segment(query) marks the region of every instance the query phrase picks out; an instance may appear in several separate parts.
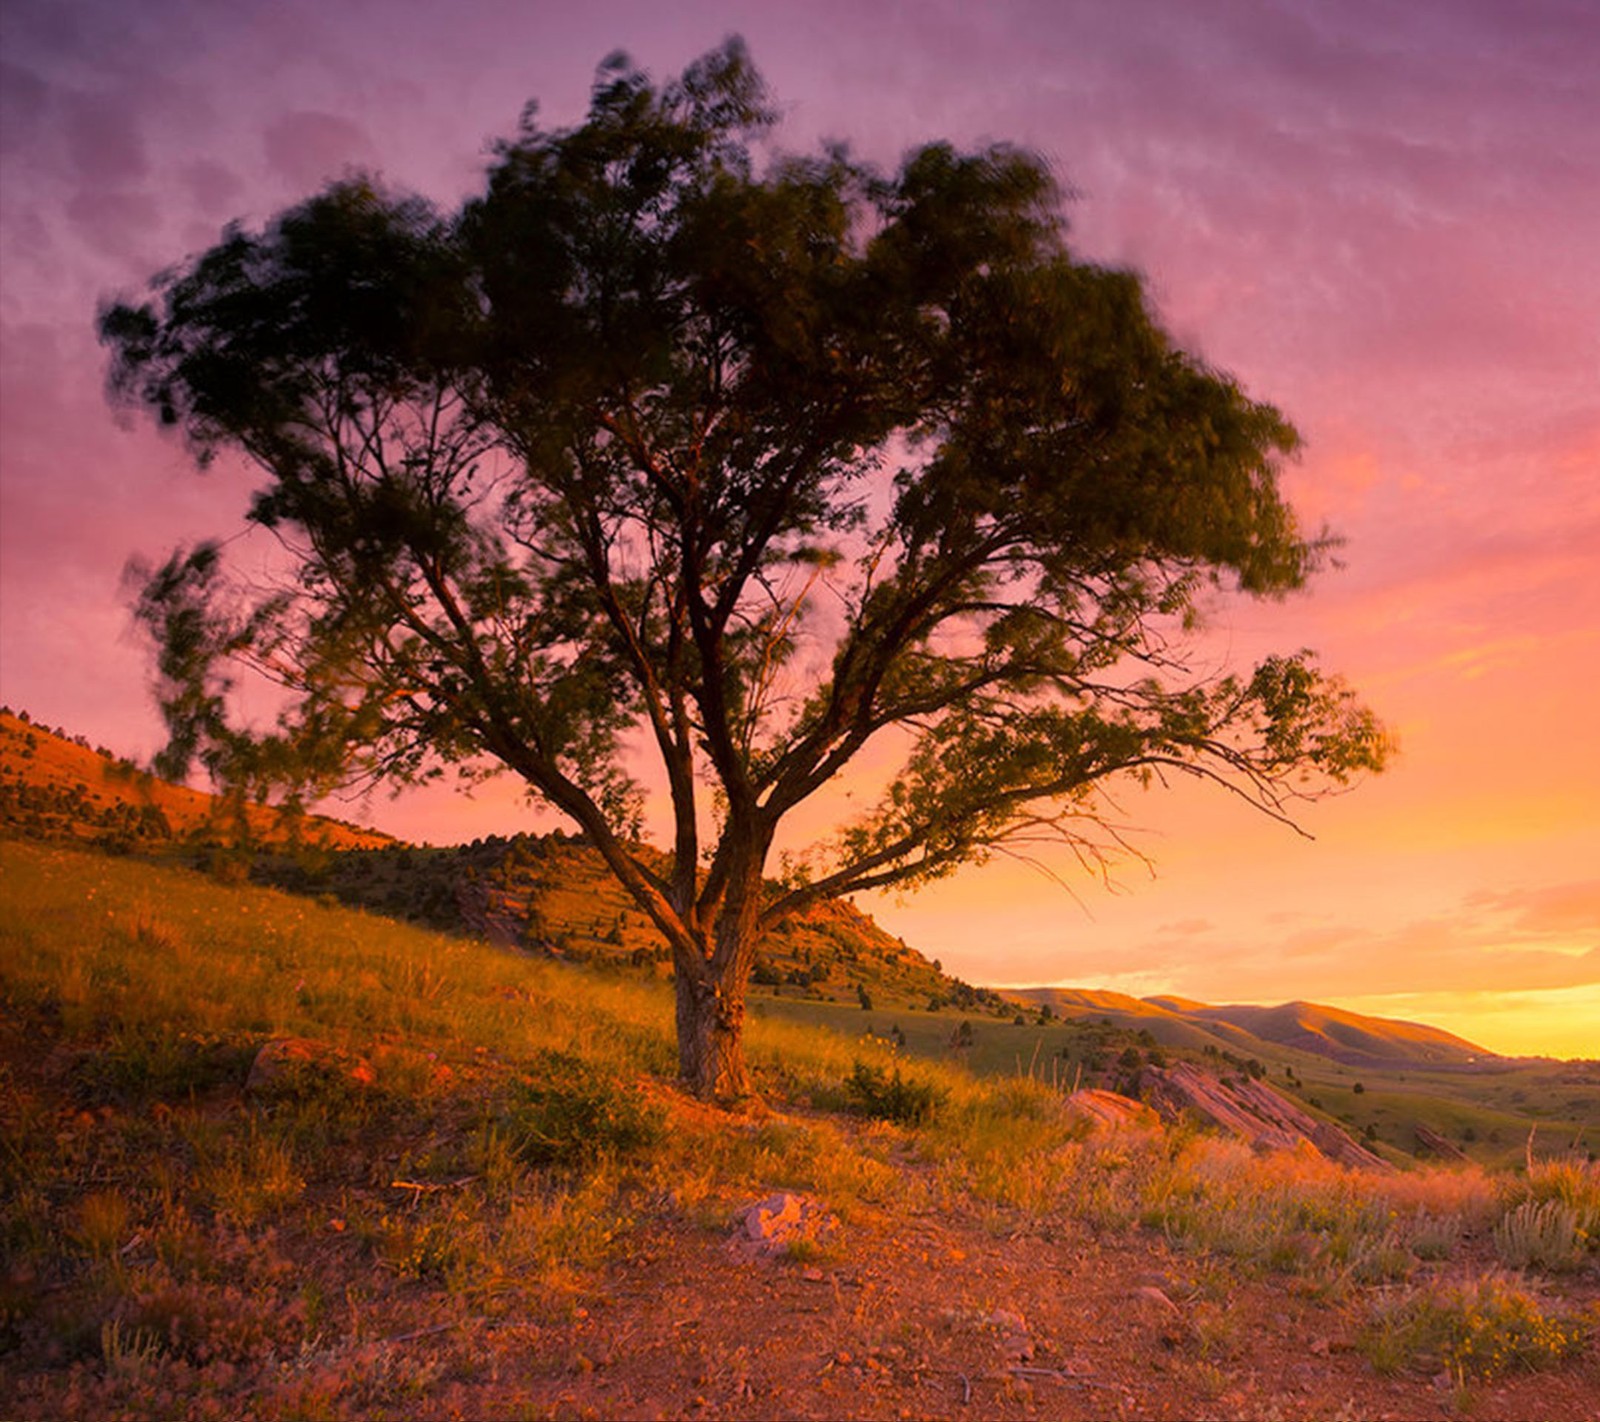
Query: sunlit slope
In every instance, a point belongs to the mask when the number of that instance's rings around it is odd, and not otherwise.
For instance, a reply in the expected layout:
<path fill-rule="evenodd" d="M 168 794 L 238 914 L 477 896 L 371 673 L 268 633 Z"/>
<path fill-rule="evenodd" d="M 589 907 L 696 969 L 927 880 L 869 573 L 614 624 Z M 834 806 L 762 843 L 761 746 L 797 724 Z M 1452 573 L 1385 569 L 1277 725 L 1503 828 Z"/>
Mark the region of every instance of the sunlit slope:
<path fill-rule="evenodd" d="M 239 838 L 237 822 L 217 797 L 159 779 L 106 752 L 5 711 L 0 711 L 0 826 L 30 838 L 72 840 L 123 849 L 186 840 L 232 843 Z M 306 816 L 294 832 L 305 842 L 336 850 L 372 848 L 396 843 L 391 836 L 320 816 Z M 291 836 L 284 819 L 268 807 L 251 805 L 244 809 L 251 839 L 264 843 L 285 843 Z"/>
<path fill-rule="evenodd" d="M 1203 1023 L 1152 1001 L 1110 991 L 1050 988 L 1007 989 L 1007 995 L 1036 1008 L 1047 1007 L 1064 1020 L 1099 1020 L 1120 1028 L 1146 1033 L 1161 1047 L 1203 1052 L 1209 1049 L 1246 1056 L 1257 1055 L 1262 1044 L 1251 1034 L 1226 1023 Z"/>
<path fill-rule="evenodd" d="M 1440 1066 L 1471 1064 L 1495 1056 L 1487 1050 L 1439 1028 L 1401 1020 L 1373 1017 L 1300 1000 L 1276 1006 L 1229 1005 L 1210 1006 L 1188 1003 L 1177 1009 L 1178 999 L 1154 998 L 1152 1003 L 1205 1023 L 1238 1028 L 1262 1040 L 1326 1056 L 1349 1065 L 1426 1064 Z"/>
<path fill-rule="evenodd" d="M 1046 1005 L 1063 1018 L 1101 1018 L 1116 1026 L 1146 1032 L 1165 1048 L 1224 1052 L 1243 1057 L 1277 1057 L 1285 1049 L 1352 1066 L 1463 1066 L 1495 1059 L 1493 1053 L 1445 1031 L 1421 1024 L 1366 1016 L 1326 1006 L 1298 1001 L 1276 1006 L 1212 1005 L 1171 995 L 1141 999 L 1110 991 L 1053 988 L 1011 989 L 1008 995 L 1037 1007 Z"/>
<path fill-rule="evenodd" d="M 381 833 L 310 815 L 293 830 L 299 843 L 290 851 L 291 828 L 268 808 L 245 807 L 252 847 L 248 868 L 251 879 L 438 929 L 486 938 L 495 944 L 569 961 L 619 964 L 663 975 L 671 969 L 665 941 L 588 845 L 565 835 L 494 837 L 444 849 L 407 846 Z M 28 839 L 145 853 L 174 850 L 194 863 L 194 849 L 240 841 L 234 810 L 215 796 L 162 781 L 80 740 L 0 710 L 0 832 Z M 954 980 L 848 902 L 816 904 L 777 925 L 764 943 L 756 965 L 756 989 L 839 1002 L 943 1003 L 992 1014 L 1015 1010 L 997 995 Z"/>

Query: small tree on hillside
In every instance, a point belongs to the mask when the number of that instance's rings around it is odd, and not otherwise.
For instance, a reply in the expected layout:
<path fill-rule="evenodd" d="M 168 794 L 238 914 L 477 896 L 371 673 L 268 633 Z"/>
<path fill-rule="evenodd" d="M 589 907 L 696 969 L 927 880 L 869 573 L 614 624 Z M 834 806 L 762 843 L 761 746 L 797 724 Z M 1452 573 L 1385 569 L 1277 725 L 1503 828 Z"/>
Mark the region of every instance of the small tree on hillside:
<path fill-rule="evenodd" d="M 1136 277 L 1073 258 L 1050 171 L 1025 151 L 928 144 L 886 175 L 834 148 L 813 157 L 764 155 L 774 110 L 736 40 L 660 87 L 619 56 L 600 68 L 586 122 L 545 130 L 530 111 L 494 157 L 484 191 L 451 216 L 362 180 L 342 182 L 156 279 L 150 300 L 102 310 L 114 394 L 184 432 L 199 458 L 240 453 L 264 476 L 248 518 L 282 542 L 291 573 L 271 590 L 227 576 L 221 545 L 204 544 L 143 573 L 137 611 L 156 637 L 170 772 L 197 758 L 224 782 L 312 794 L 361 777 L 403 783 L 498 766 L 576 824 L 672 947 L 682 1076 L 707 1097 L 748 1091 L 740 1037 L 747 984 L 763 929 L 814 900 L 934 879 L 1015 841 L 1050 834 L 1094 857 L 1105 845 L 1104 786 L 1183 773 L 1219 781 L 1282 819 L 1291 799 L 1381 764 L 1385 742 L 1371 715 L 1297 652 L 1233 676 L 1201 675 L 1187 639 L 1208 589 L 1271 597 L 1302 586 L 1329 546 L 1298 531 L 1275 474 L 1297 437 L 1284 418 L 1173 345 L 1147 312 Z M 875 802 L 766 880 L 781 825 L 868 756 L 885 783 Z M 628 768 L 648 748 L 672 819 L 666 864 L 638 850 L 643 788 Z M 277 683 L 285 708 L 269 732 L 241 730 L 234 705 L 241 668 Z"/>

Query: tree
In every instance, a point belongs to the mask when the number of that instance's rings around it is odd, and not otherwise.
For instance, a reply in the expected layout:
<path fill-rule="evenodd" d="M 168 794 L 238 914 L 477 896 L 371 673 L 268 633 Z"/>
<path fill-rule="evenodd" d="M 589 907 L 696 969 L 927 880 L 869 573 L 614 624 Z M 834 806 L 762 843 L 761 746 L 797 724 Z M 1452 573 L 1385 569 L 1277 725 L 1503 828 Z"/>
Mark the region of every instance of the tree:
<path fill-rule="evenodd" d="M 1091 863 L 1116 844 L 1102 796 L 1116 781 L 1192 774 L 1224 784 L 1272 815 L 1384 761 L 1385 739 L 1373 716 L 1305 653 L 1271 657 L 1247 674 L 1199 675 L 1191 636 L 1206 600 L 1221 591 L 1276 597 L 1304 584 L 1332 543 L 1300 532 L 1276 480 L 1298 437 L 1283 417 L 1172 344 L 1146 308 L 1137 277 L 1072 257 L 1056 184 L 1043 160 L 1004 144 L 970 152 L 931 142 L 886 174 L 835 147 L 811 157 L 770 152 L 774 110 L 739 41 L 732 41 L 660 86 L 618 55 L 600 67 L 585 122 L 542 129 L 531 107 L 495 153 L 484 190 L 452 215 L 362 178 L 341 182 L 155 279 L 148 297 L 102 307 L 112 394 L 179 430 L 200 460 L 242 454 L 263 478 L 247 517 L 281 543 L 286 575 L 268 591 L 230 574 L 220 544 L 205 543 L 137 572 L 136 610 L 155 638 L 169 773 L 198 761 L 222 782 L 299 800 L 341 784 L 508 770 L 579 828 L 672 948 L 682 1076 L 706 1097 L 749 1090 L 740 1041 L 745 992 L 763 930 L 809 903 L 863 890 L 916 885 L 1043 834 L 1066 841 Z M 786 819 L 863 762 L 889 768 L 876 801 L 803 853 L 774 850 Z M 647 791 L 671 814 L 666 868 L 638 845 Z M 242 725 L 237 704 L 260 682 L 277 688 L 266 727 Z M 648 751 L 656 779 L 629 771 Z"/>

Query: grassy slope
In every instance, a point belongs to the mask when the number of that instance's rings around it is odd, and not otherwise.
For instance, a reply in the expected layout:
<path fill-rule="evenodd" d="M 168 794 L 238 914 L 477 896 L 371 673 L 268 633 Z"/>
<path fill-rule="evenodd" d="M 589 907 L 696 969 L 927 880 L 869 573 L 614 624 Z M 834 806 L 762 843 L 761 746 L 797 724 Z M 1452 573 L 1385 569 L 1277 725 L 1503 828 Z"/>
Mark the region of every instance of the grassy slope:
<path fill-rule="evenodd" d="M 194 1400 L 270 1416 L 429 1410 L 437 1375 L 333 1340 L 431 1335 L 436 1328 L 494 1329 L 569 1311 L 605 1263 L 628 1258 L 642 1234 L 721 1238 L 736 1204 L 782 1186 L 817 1193 L 847 1221 L 887 1209 L 973 1220 L 1008 1209 L 1046 1232 L 1079 1219 L 1115 1236 L 1144 1227 L 1239 1279 L 1278 1270 L 1341 1311 L 1376 1367 L 1427 1371 L 1439 1345 L 1413 1334 L 1396 1301 L 1431 1307 L 1441 1297 L 1426 1260 L 1462 1257 L 1535 1191 L 1567 1192 L 1600 1234 L 1600 1174 L 1592 1167 L 1498 1185 L 1475 1171 L 1360 1178 L 1300 1157 L 1262 1164 L 1240 1147 L 1186 1135 L 1090 1140 L 1038 1079 L 978 1078 L 957 1063 L 909 1062 L 850 1030 L 867 1013 L 793 999 L 750 1023 L 750 1049 L 759 1085 L 781 1114 L 740 1118 L 709 1112 L 672 1092 L 671 992 L 656 979 L 530 957 L 263 888 L 222 885 L 202 873 L 55 846 L 0 841 L 0 1118 L 8 1148 L 0 1156 L 0 1384 L 18 1415 L 182 1413 Z M 861 1126 L 842 1116 L 855 1063 L 898 1069 L 935 1114 L 921 1127 Z M 252 1096 L 242 1086 L 256 1048 L 283 1034 L 324 1042 L 331 1064 Z M 1021 1048 L 1051 1028 L 982 1024 L 969 1051 Z M 1533 1343 L 1528 1366 L 1555 1364 L 1570 1349 L 1567 1331 Z M 800 1008 L 838 1014 L 834 1033 L 777 1015 Z M 919 1035 L 954 1019 L 922 1014 Z"/>
<path fill-rule="evenodd" d="M 0 710 L 0 824 L 29 835 L 105 843 L 124 849 L 173 841 L 233 843 L 238 833 L 216 797 L 160 780 L 109 754 Z M 299 825 L 298 833 L 306 842 L 334 850 L 371 848 L 395 843 L 391 836 L 315 815 Z M 265 842 L 283 842 L 289 831 L 271 809 L 250 805 L 245 812 L 252 836 Z"/>
<path fill-rule="evenodd" d="M 1487 1060 L 1472 1046 L 1435 1029 L 1296 1003 L 1275 1008 L 1217 1007 L 1172 998 L 1140 999 L 1104 991 L 1040 989 L 999 994 L 957 981 L 846 902 L 820 906 L 780 927 L 763 947 L 754 994 L 755 1014 L 769 1021 L 828 1026 L 850 1037 L 902 1038 L 909 1054 L 955 1062 L 983 1075 L 1031 1073 L 1058 1086 L 1117 1083 L 1116 1061 L 1127 1051 L 1187 1056 L 1227 1072 L 1257 1061 L 1275 1087 L 1359 1134 L 1371 1129 L 1391 1159 L 1414 1153 L 1418 1123 L 1441 1133 L 1487 1164 L 1511 1164 L 1534 1127 L 1551 1144 L 1600 1143 L 1600 1067 Z M 575 963 L 590 963 L 662 980 L 669 970 L 663 941 L 587 848 L 561 836 L 494 839 L 452 848 L 415 848 L 335 821 L 312 819 L 298 848 L 256 853 L 254 875 L 327 904 L 338 902 L 432 927 L 487 934 Z M 196 844 L 228 837 L 214 798 L 138 775 L 125 762 L 0 712 L 0 829 L 204 859 Z M 259 841 L 282 843 L 283 828 L 258 810 L 252 832 Z M 146 805 L 160 810 L 172 836 L 139 833 Z M 1047 1004 L 1055 1020 L 1041 1024 L 1033 1014 Z"/>

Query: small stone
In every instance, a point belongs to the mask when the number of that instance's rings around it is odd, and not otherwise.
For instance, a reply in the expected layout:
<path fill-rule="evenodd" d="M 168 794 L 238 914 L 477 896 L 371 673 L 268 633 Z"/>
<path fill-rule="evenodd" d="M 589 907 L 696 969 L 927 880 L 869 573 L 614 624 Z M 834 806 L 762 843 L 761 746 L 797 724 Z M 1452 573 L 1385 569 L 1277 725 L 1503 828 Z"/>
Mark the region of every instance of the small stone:
<path fill-rule="evenodd" d="M 1007 1339 L 1001 1347 L 1006 1360 L 1017 1363 L 1031 1362 L 1035 1354 L 1033 1343 L 1026 1335 L 1015 1335 Z"/>
<path fill-rule="evenodd" d="M 797 1242 L 819 1242 L 832 1233 L 839 1221 L 818 1202 L 787 1192 L 781 1192 L 745 1207 L 737 1216 L 736 1235 L 732 1242 L 736 1250 L 748 1257 L 778 1254 Z"/>
<path fill-rule="evenodd" d="M 1133 1289 L 1132 1296 L 1135 1300 L 1151 1304 L 1163 1311 L 1176 1315 L 1181 1312 L 1163 1290 L 1152 1285 L 1146 1285 Z"/>

